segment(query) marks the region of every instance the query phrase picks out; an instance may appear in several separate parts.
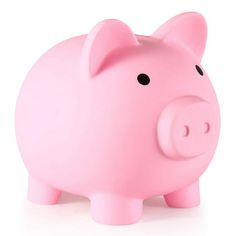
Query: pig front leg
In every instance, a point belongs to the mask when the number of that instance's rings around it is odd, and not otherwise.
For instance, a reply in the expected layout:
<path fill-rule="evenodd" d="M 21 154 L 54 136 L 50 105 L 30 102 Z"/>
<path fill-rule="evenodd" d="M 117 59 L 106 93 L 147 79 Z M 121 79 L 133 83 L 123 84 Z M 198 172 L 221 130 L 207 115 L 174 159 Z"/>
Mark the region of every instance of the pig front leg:
<path fill-rule="evenodd" d="M 114 225 L 118 225 L 131 224 L 136 222 L 141 217 L 143 206 L 143 200 L 121 196 L 114 194 L 101 193 L 97 193 L 90 196 L 91 204 L 91 214 L 93 219 L 97 222 L 104 224 Z"/>
<path fill-rule="evenodd" d="M 47 185 L 36 179 L 31 176 L 29 176 L 28 191 L 28 200 L 32 201 L 31 202 L 44 205 L 49 204 L 55 204 L 57 203 L 60 196 L 60 191 L 48 185 Z"/>
<path fill-rule="evenodd" d="M 199 181 L 197 181 L 177 191 L 164 195 L 165 200 L 168 206 L 175 208 L 189 208 L 198 206 L 200 203 L 200 196 L 199 185 Z"/>

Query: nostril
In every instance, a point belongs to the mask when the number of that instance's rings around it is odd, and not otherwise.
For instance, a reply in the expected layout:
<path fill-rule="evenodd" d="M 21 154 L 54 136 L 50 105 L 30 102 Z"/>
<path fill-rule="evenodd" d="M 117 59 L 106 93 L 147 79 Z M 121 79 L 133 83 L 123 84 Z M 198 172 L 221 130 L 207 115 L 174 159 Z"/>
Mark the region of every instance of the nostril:
<path fill-rule="evenodd" d="M 186 137 L 189 135 L 189 130 L 190 132 L 189 127 L 188 125 L 184 125 L 184 127 L 183 136 Z"/>
<path fill-rule="evenodd" d="M 210 129 L 210 124 L 207 122 L 205 122 L 204 125 L 204 132 L 205 134 L 209 133 Z"/>

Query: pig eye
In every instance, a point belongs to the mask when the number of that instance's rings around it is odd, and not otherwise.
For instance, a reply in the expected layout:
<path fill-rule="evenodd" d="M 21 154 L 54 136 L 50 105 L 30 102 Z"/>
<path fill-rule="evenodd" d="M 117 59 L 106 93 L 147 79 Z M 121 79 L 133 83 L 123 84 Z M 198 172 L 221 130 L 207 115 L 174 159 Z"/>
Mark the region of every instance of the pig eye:
<path fill-rule="evenodd" d="M 143 85 L 148 85 L 150 83 L 150 79 L 148 75 L 143 73 L 142 73 L 138 75 L 137 78 L 138 82 Z"/>
<path fill-rule="evenodd" d="M 198 73 L 199 73 L 202 77 L 204 73 L 203 72 L 201 68 L 197 65 L 195 65 L 195 67 Z"/>

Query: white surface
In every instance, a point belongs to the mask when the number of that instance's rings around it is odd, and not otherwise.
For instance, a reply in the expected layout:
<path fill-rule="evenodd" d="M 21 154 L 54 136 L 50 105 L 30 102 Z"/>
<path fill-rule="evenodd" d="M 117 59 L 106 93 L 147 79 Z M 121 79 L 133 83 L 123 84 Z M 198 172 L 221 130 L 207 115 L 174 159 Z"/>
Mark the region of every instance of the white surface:
<path fill-rule="evenodd" d="M 236 132 L 236 78 L 235 74 L 236 64 L 235 56 L 236 52 L 236 9 L 233 1 L 197 1 L 193 0 L 177 1 L 166 0 L 142 1 L 121 0 L 117 1 L 107 0 L 93 1 L 89 0 L 77 1 L 64 0 L 52 1 L 0 0 L 0 187 L 0 235 L 48 236 L 73 235 L 128 235 L 182 235 L 236 235 L 235 219 L 236 209 L 236 194 L 235 190 L 236 174 L 236 141 L 235 136 Z M 145 202 L 143 216 L 140 222 L 134 225 L 117 227 L 100 225 L 92 221 L 89 215 L 89 202 L 85 199 L 64 194 L 61 204 L 54 206 L 39 206 L 31 204 L 25 200 L 27 184 L 27 174 L 21 159 L 16 145 L 14 133 L 14 112 L 16 99 L 23 79 L 33 63 L 47 49 L 60 41 L 73 36 L 86 33 L 99 21 L 106 18 L 117 18 L 127 23 L 136 34 L 151 34 L 162 23 L 171 17 L 185 11 L 199 11 L 207 18 L 209 33 L 207 48 L 202 64 L 208 73 L 217 92 L 222 112 L 222 127 L 219 145 L 214 159 L 207 171 L 201 179 L 202 205 L 194 209 L 179 210 L 167 208 L 161 199 L 152 199 Z"/>

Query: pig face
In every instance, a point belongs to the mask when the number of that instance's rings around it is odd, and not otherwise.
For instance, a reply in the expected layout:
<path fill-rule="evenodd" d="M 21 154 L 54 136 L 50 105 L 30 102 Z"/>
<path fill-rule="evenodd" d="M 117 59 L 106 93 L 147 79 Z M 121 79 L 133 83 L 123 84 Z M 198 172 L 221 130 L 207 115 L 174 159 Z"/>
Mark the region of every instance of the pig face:
<path fill-rule="evenodd" d="M 93 88 L 88 99 L 92 100 L 90 104 L 96 101 L 96 109 L 93 113 L 97 120 L 99 127 L 110 127 L 100 132 L 109 134 L 103 135 L 97 143 L 100 148 L 108 142 L 103 138 L 109 136 L 116 140 L 117 148 L 113 148 L 114 152 L 108 156 L 115 156 L 120 149 L 125 148 L 125 156 L 119 157 L 120 162 L 124 161 L 127 166 L 135 168 L 142 165 L 143 170 L 148 171 L 145 175 L 156 179 L 170 179 L 162 186 L 167 190 L 178 182 L 183 185 L 197 178 L 206 168 L 212 157 L 217 143 L 219 132 L 219 113 L 217 100 L 212 86 L 206 73 L 201 65 L 201 59 L 205 47 L 206 37 L 206 25 L 202 15 L 191 13 L 178 16 L 165 24 L 149 37 L 134 35 L 126 25 L 116 20 L 105 21 L 97 25 L 87 37 L 82 50 L 81 73 L 81 78 L 89 78 L 86 83 Z M 126 168 L 129 173 L 130 169 Z"/>

